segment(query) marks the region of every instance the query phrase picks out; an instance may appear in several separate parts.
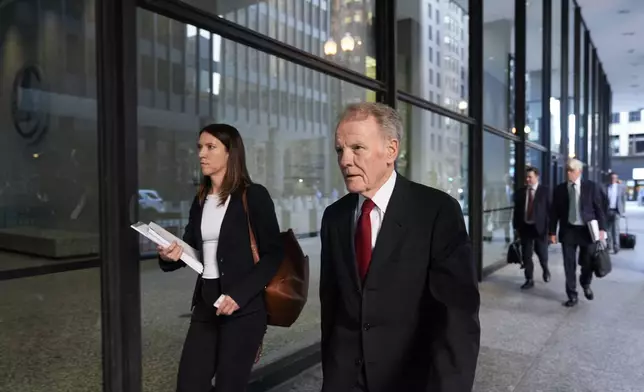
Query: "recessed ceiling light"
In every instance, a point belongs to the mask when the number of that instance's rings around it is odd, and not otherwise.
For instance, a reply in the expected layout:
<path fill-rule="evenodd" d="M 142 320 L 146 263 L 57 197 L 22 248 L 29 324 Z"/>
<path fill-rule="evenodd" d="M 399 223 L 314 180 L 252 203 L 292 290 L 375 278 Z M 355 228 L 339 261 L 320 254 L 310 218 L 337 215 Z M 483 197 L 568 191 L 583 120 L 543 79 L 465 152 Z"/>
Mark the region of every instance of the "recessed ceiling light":
<path fill-rule="evenodd" d="M 635 32 L 625 32 L 623 33 L 622 34 L 622 35 L 627 36 L 634 36 L 635 34 Z"/>
<path fill-rule="evenodd" d="M 638 88 L 639 86 L 639 84 L 633 84 L 629 87 L 634 88 Z"/>
<path fill-rule="evenodd" d="M 619 9 L 618 14 L 629 14 L 630 12 L 630 10 L 624 9 L 620 10 Z"/>
<path fill-rule="evenodd" d="M 630 54 L 634 53 L 635 51 L 635 49 L 629 49 L 628 52 Z"/>

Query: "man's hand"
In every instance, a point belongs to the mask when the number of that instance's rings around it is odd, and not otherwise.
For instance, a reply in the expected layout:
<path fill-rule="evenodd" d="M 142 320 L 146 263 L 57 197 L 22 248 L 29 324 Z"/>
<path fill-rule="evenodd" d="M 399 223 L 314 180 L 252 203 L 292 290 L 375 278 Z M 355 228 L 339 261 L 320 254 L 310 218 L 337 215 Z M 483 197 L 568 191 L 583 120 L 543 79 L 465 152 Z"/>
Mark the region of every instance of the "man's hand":
<path fill-rule="evenodd" d="M 556 235 L 550 235 L 550 243 L 552 244 L 556 244 L 557 242 Z"/>
<path fill-rule="evenodd" d="M 218 307 L 217 313 L 215 313 L 219 316 L 220 315 L 230 315 L 234 312 L 238 310 L 239 308 L 238 304 L 229 296 L 225 295 L 222 300 Z"/>
<path fill-rule="evenodd" d="M 602 230 L 600 230 L 600 240 L 603 241 L 606 239 L 606 232 Z"/>

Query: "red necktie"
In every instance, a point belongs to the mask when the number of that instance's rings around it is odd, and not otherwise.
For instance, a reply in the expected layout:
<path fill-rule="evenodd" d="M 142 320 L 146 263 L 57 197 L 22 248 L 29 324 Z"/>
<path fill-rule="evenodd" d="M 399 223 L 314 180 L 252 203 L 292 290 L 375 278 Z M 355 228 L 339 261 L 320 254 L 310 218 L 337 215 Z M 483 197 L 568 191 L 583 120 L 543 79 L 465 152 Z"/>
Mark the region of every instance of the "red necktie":
<path fill-rule="evenodd" d="M 370 214 L 376 204 L 370 199 L 365 199 L 361 208 L 361 214 L 357 222 L 355 240 L 355 248 L 358 271 L 361 279 L 364 280 L 370 264 L 372 253 L 372 235 Z"/>
<path fill-rule="evenodd" d="M 533 207 L 534 197 L 533 195 L 534 191 L 532 187 L 528 188 L 528 198 L 527 215 L 527 219 L 528 221 L 532 221 L 533 215 Z"/>

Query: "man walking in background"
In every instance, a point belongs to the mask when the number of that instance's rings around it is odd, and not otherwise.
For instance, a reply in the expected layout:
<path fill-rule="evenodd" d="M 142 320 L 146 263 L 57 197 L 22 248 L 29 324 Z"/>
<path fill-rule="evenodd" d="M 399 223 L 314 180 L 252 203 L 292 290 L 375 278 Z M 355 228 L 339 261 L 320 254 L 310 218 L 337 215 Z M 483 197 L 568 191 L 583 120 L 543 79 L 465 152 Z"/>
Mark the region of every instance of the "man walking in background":
<path fill-rule="evenodd" d="M 624 187 L 620 182 L 617 173 L 611 173 L 611 182 L 607 188 L 608 207 L 607 216 L 608 246 L 616 255 L 620 249 L 620 218 L 624 215 L 625 211 L 626 192 Z"/>
<path fill-rule="evenodd" d="M 589 300 L 594 299 L 594 294 L 590 287 L 593 271 L 591 261 L 591 256 L 595 245 L 588 226 L 589 222 L 596 220 L 600 231 L 600 239 L 604 240 L 606 223 L 601 187 L 592 181 L 581 179 L 583 164 L 578 160 L 572 159 L 567 162 L 567 181 L 558 185 L 554 190 L 550 221 L 550 235 L 552 244 L 556 243 L 557 227 L 559 223 L 559 239 L 562 244 L 568 301 L 563 304 L 567 307 L 574 307 L 578 301 L 576 286 L 577 248 L 579 251 L 579 258 L 578 262 L 581 267 L 580 283 L 583 289 L 585 297 Z"/>
<path fill-rule="evenodd" d="M 526 280 L 521 289 L 529 289 L 535 286 L 533 276 L 534 272 L 533 251 L 537 254 L 542 270 L 543 282 L 550 282 L 550 274 L 548 266 L 548 224 L 551 205 L 551 197 L 549 187 L 539 184 L 539 170 L 533 167 L 528 167 L 526 171 L 526 186 L 519 189 L 515 195 L 513 221 L 513 225 L 521 241 L 525 278 Z"/>

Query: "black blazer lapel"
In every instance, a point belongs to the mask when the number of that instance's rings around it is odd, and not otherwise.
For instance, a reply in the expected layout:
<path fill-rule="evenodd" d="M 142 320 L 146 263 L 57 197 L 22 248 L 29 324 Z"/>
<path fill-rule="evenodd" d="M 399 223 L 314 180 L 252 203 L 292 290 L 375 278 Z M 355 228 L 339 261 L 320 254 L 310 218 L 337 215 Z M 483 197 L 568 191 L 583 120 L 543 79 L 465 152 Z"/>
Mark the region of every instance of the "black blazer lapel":
<path fill-rule="evenodd" d="M 385 212 L 384 219 L 377 238 L 375 247 L 372 254 L 372 258 L 366 278 L 366 282 L 375 280 L 378 276 L 379 269 L 385 266 L 389 257 L 399 244 L 400 240 L 405 237 L 405 231 L 404 220 L 407 206 L 406 201 L 409 183 L 404 177 L 398 175 L 396 181 L 395 187 Z"/>

